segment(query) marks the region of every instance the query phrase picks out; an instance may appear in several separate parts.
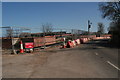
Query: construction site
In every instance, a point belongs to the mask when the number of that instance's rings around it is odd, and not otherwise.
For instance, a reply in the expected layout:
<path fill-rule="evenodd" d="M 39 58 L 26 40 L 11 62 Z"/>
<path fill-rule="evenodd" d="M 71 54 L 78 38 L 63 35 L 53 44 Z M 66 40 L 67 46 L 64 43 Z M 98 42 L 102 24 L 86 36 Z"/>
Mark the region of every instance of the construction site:
<path fill-rule="evenodd" d="M 101 35 L 98 37 L 95 35 L 82 35 L 74 33 L 58 32 L 52 32 L 51 34 L 43 33 L 26 33 L 28 34 L 22 33 L 17 37 L 12 36 L 14 35 L 7 37 L 3 37 L 2 40 L 2 44 L 3 64 L 3 78 L 26 78 L 24 79 L 33 78 L 80 78 L 105 78 L 109 77 L 114 78 L 118 77 L 115 69 L 114 74 L 110 74 L 111 68 L 110 71 L 106 71 L 106 69 L 104 69 L 104 74 L 101 74 L 103 70 L 102 69 L 106 66 L 107 65 L 102 63 L 103 67 L 100 71 L 99 68 L 100 65 L 96 63 L 95 57 L 94 54 L 97 55 L 100 54 L 100 59 L 96 61 L 101 63 L 103 60 L 101 61 L 102 57 L 105 56 L 98 53 L 98 51 L 103 49 L 104 50 L 107 46 L 109 41 L 111 37 L 112 36 L 107 34 L 105 35 Z M 113 52 L 117 50 L 114 50 L 110 52 Z M 99 72 L 97 75 L 96 72 Z M 89 67 L 87 66 L 89 63 Z M 117 55 L 115 54 L 114 54 L 115 56 Z M 97 64 L 96 65 L 96 66 L 93 65 Z M 104 75 L 107 74 L 109 75 Z M 94 52 L 95 50 L 95 54 Z"/>
<path fill-rule="evenodd" d="M 32 33 L 31 34 L 30 29 L 26 28 L 14 27 L 15 28 L 9 27 L 2 27 L 2 28 L 4 32 L 3 35 L 6 36 L 1 38 L 2 40 L 2 47 L 3 55 L 6 51 L 8 55 L 9 54 L 16 54 L 28 52 L 32 52 L 45 49 L 49 47 L 58 46 L 60 47 L 58 48 L 71 48 L 77 45 L 82 44 L 88 41 L 98 39 L 110 39 L 111 35 L 108 34 L 104 35 L 100 35 L 98 38 L 95 32 L 92 32 L 87 35 L 84 35 L 89 32 L 85 31 L 73 29 L 70 29 L 68 34 L 67 30 L 59 29 L 59 31 L 57 32 L 46 32 L 36 33 Z"/>
<path fill-rule="evenodd" d="M 120 40 L 120 14 L 119 16 L 120 10 L 120 1 L 118 2 L 79 2 L 51 2 L 34 2 L 35 0 L 32 2 L 4 2 L 0 5 L 2 5 L 3 21 L 0 27 L 1 32 L 0 39 L 1 43 L 0 44 L 1 58 L 0 56 L 1 62 L 1 67 L 0 72 L 2 72 L 2 75 L 0 75 L 4 80 L 17 80 L 21 79 L 26 80 L 30 80 L 34 79 L 36 80 L 40 80 L 44 78 L 45 80 L 49 79 L 54 80 L 54 79 L 69 80 L 73 79 L 84 80 L 88 79 L 89 80 L 119 80 L 120 78 L 120 61 L 119 57 L 120 45 L 118 44 Z M 102 19 L 106 17 L 108 19 Z"/>

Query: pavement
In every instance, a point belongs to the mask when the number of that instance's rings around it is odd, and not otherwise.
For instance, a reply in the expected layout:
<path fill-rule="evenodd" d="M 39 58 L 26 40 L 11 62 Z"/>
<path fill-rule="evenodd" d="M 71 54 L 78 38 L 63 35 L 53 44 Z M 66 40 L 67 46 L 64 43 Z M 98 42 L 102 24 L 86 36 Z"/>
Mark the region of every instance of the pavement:
<path fill-rule="evenodd" d="M 3 78 L 119 78 L 118 73 L 120 70 L 120 68 L 118 64 L 118 48 L 114 48 L 107 46 L 108 44 L 108 40 L 94 40 L 96 41 L 91 41 L 85 44 L 80 44 L 79 46 L 72 48 L 58 49 L 50 50 L 46 51 L 36 52 L 32 54 L 28 54 L 10 55 L 3 55 L 3 66 L 2 73 Z"/>

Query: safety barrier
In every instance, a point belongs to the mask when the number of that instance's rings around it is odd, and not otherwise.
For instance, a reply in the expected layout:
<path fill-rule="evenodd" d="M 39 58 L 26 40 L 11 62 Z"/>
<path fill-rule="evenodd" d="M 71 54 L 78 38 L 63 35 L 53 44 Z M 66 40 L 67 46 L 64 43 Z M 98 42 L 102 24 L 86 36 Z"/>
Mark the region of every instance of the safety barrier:
<path fill-rule="evenodd" d="M 105 39 L 110 39 L 112 37 L 94 37 L 93 40 Z"/>
<path fill-rule="evenodd" d="M 77 46 L 78 45 L 80 44 L 80 39 L 76 39 L 75 41 Z"/>
<path fill-rule="evenodd" d="M 69 48 L 73 48 L 74 46 L 73 47 L 73 43 L 70 39 L 67 43 L 66 47 Z"/>
<path fill-rule="evenodd" d="M 88 41 L 88 38 L 80 38 L 80 43 L 82 44 Z"/>
<path fill-rule="evenodd" d="M 74 48 L 76 45 L 75 40 L 72 41 Z"/>

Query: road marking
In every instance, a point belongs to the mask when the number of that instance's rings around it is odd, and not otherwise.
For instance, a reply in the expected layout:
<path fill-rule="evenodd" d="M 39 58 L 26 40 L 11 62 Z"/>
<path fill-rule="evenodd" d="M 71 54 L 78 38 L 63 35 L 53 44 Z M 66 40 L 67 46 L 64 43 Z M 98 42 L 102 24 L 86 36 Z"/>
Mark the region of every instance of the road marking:
<path fill-rule="evenodd" d="M 96 47 L 99 48 L 106 48 L 104 47 Z"/>
<path fill-rule="evenodd" d="M 109 61 L 106 62 L 118 70 L 120 70 L 120 69 Z"/>
<path fill-rule="evenodd" d="M 97 43 L 101 41 L 95 41 Z"/>
<path fill-rule="evenodd" d="M 97 55 L 99 54 L 95 52 L 95 55 Z"/>

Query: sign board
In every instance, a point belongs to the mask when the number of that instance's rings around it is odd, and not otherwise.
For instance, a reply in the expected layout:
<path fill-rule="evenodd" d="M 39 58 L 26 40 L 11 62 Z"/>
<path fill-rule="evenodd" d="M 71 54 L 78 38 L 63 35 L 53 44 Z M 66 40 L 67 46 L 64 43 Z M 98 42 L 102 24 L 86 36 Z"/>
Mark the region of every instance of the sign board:
<path fill-rule="evenodd" d="M 25 48 L 34 48 L 34 44 L 32 42 L 30 43 L 25 43 Z"/>

